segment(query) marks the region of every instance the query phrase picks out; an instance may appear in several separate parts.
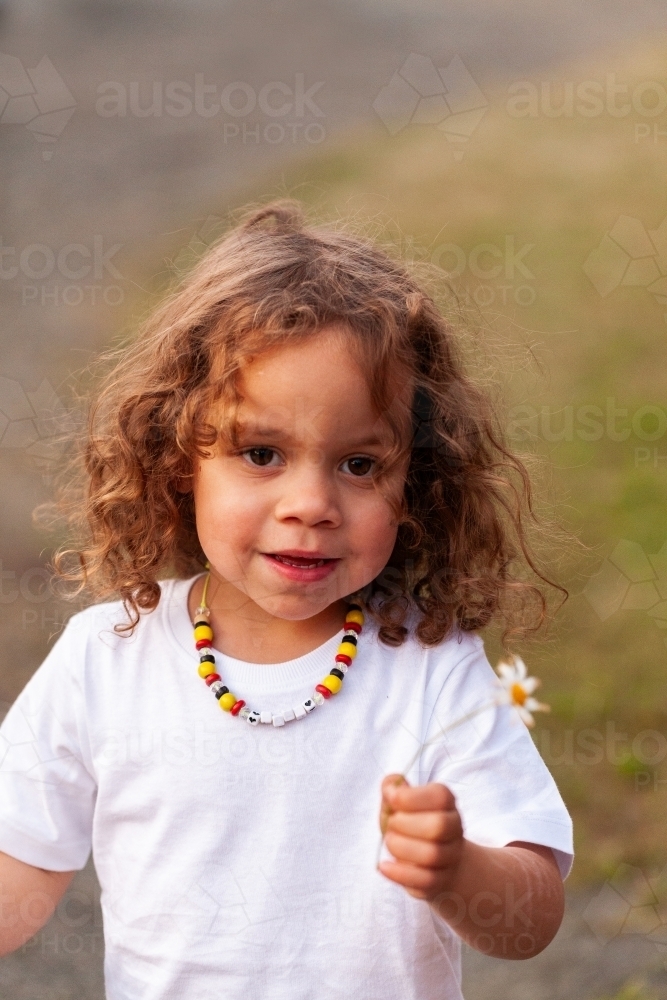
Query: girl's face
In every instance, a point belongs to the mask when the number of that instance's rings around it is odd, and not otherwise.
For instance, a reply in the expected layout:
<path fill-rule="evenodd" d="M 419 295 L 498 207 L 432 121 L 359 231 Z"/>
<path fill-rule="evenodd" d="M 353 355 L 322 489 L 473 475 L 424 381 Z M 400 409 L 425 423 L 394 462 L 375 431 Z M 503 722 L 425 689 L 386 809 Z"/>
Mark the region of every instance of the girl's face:
<path fill-rule="evenodd" d="M 364 376 L 352 356 L 344 330 L 329 328 L 299 344 L 275 349 L 258 356 L 246 365 L 240 385 L 243 401 L 238 409 L 239 437 L 237 450 L 221 441 L 212 457 L 197 462 L 193 484 L 197 529 L 202 547 L 221 586 L 231 585 L 271 616 L 292 620 L 308 619 L 374 579 L 387 563 L 395 543 L 398 526 L 387 501 L 379 494 L 370 477 L 374 465 L 388 450 L 387 428 L 374 410 Z M 394 496 L 401 498 L 409 457 L 407 453 L 397 470 L 386 480 Z"/>

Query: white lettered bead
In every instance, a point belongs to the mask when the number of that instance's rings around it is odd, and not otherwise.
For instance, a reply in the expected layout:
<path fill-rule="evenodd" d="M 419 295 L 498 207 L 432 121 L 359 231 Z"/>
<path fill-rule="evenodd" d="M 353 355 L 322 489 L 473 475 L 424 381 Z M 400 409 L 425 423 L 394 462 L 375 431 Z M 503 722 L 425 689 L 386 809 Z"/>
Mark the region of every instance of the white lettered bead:
<path fill-rule="evenodd" d="M 282 714 L 285 722 L 291 721 L 295 719 L 295 713 L 294 709 L 290 708 L 283 711 Z"/>
<path fill-rule="evenodd" d="M 276 727 L 285 726 L 285 721 L 283 714 L 275 714 L 272 718 L 273 726 Z"/>
<path fill-rule="evenodd" d="M 262 711 L 260 715 L 260 722 L 264 724 L 272 724 L 273 718 L 273 714 L 269 711 Z"/>
<path fill-rule="evenodd" d="M 303 706 L 306 712 L 311 712 L 316 706 L 315 701 L 311 698 L 304 701 Z"/>
<path fill-rule="evenodd" d="M 254 710 L 249 713 L 246 720 L 250 725 L 255 726 L 259 724 L 260 720 L 260 713 Z"/>
<path fill-rule="evenodd" d="M 303 705 L 297 705 L 293 710 L 295 719 L 299 719 L 304 718 L 307 712 Z"/>

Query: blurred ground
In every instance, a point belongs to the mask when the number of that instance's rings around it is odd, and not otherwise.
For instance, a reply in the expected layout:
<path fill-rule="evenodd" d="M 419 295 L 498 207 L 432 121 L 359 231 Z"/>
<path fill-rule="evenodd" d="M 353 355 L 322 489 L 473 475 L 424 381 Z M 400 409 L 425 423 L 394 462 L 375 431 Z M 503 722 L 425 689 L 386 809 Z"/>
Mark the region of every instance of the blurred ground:
<path fill-rule="evenodd" d="M 664 966 L 667 918 L 663 880 L 667 742 L 664 671 L 667 615 L 667 427 L 664 368 L 667 244 L 664 174 L 667 140 L 663 35 L 665 4 L 609 5 L 572 4 L 555 8 L 526 0 L 518 5 L 410 3 L 126 3 L 116 0 L 45 2 L 8 3 L 0 18 L 0 50 L 33 71 L 46 54 L 70 96 L 52 86 L 39 112 L 72 113 L 62 126 L 32 120 L 0 125 L 2 358 L 0 369 L 0 699 L 7 706 L 23 688 L 68 612 L 42 588 L 49 541 L 31 529 L 30 512 L 49 493 L 56 434 L 72 402 L 68 378 L 116 336 L 130 330 L 156 292 L 217 233 L 228 212 L 246 201 L 286 193 L 300 197 L 322 217 L 354 216 L 407 259 L 426 262 L 462 301 L 469 355 L 483 377 L 508 386 L 508 428 L 516 447 L 549 460 L 546 486 L 568 527 L 590 548 L 562 557 L 560 570 L 573 595 L 552 637 L 524 653 L 554 711 L 540 722 L 534 737 L 575 818 L 577 848 L 566 923 L 548 952 L 528 963 L 500 963 L 471 952 L 466 958 L 468 1000 L 613 996 L 627 984 L 624 1000 L 667 995 Z M 77 876 L 69 908 L 26 948 L 0 962 L 0 996 L 101 999 L 101 940 L 92 867 Z M 435 68 L 446 67 L 463 103 L 478 115 L 448 134 L 433 92 L 426 121 L 407 123 Z M 168 114 L 167 86 L 180 83 L 202 92 L 200 110 Z M 403 119 L 378 100 L 398 70 L 402 72 Z M 227 107 L 219 105 L 226 85 L 241 81 Z M 280 85 L 266 96 L 262 111 L 258 94 L 270 82 Z M 163 107 L 148 115 L 156 87 Z M 0 64 L 0 87 L 8 85 L 7 64 Z M 241 102 L 254 96 L 256 108 L 245 114 Z M 275 116 L 284 97 L 293 110 Z"/>

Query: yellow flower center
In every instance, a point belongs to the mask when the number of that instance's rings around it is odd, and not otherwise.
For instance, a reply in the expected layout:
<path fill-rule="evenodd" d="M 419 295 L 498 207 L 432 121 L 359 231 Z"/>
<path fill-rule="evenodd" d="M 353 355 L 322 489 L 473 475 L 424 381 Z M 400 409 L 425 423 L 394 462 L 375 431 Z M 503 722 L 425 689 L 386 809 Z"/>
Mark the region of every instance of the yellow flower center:
<path fill-rule="evenodd" d="M 519 705 L 523 705 L 527 697 L 527 694 L 523 687 L 518 683 L 514 683 L 511 689 L 511 696 L 514 703 Z"/>

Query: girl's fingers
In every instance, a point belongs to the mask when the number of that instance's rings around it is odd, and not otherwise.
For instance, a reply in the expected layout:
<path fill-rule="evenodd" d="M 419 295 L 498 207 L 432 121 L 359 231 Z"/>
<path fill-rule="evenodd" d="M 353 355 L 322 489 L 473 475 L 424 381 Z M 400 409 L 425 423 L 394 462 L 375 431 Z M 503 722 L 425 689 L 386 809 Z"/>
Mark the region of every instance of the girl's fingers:
<path fill-rule="evenodd" d="M 403 775 L 398 773 L 393 773 L 385 776 L 381 785 L 381 790 L 384 796 L 385 791 L 390 787 L 395 787 L 402 784 L 407 784 L 407 782 Z"/>
<path fill-rule="evenodd" d="M 397 862 L 403 862 L 429 869 L 436 869 L 448 867 L 455 862 L 459 852 L 459 846 L 456 841 L 448 844 L 435 841 L 423 840 L 389 831 L 385 838 L 386 846 Z"/>
<path fill-rule="evenodd" d="M 436 869 L 428 869 L 404 862 L 395 862 L 383 861 L 378 866 L 382 874 L 391 880 L 403 886 L 415 897 L 426 899 L 439 889 L 440 882 L 440 871 Z"/>
<path fill-rule="evenodd" d="M 388 789 L 403 784 L 407 784 L 406 779 L 400 774 L 391 774 L 384 777 L 381 785 L 382 797 L 380 816 L 379 820 L 381 831 L 384 835 L 386 831 L 389 818 L 392 812 L 392 807 L 389 803 L 388 798 L 386 793 Z"/>
<path fill-rule="evenodd" d="M 383 797 L 390 807 L 390 812 L 444 811 L 454 809 L 455 801 L 453 794 L 445 785 L 435 782 L 420 786 L 410 786 L 406 783 L 397 785 L 386 779 L 382 785 Z"/>
<path fill-rule="evenodd" d="M 447 811 L 431 812 L 393 812 L 388 817 L 386 830 L 427 841 L 447 842 L 460 838 L 463 834 L 461 819 L 457 809 L 452 809 Z"/>

